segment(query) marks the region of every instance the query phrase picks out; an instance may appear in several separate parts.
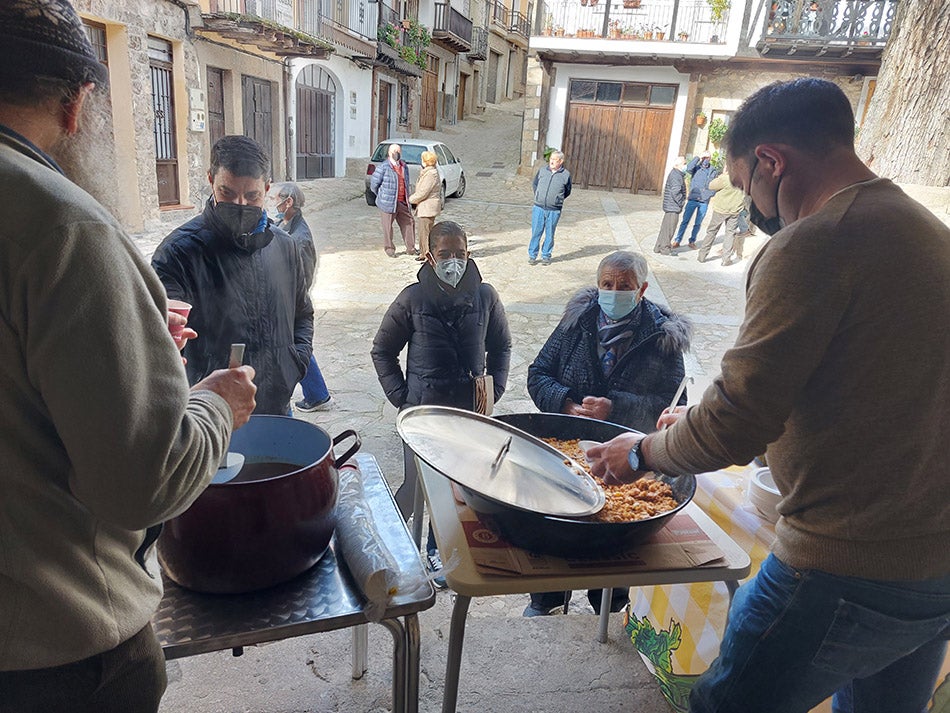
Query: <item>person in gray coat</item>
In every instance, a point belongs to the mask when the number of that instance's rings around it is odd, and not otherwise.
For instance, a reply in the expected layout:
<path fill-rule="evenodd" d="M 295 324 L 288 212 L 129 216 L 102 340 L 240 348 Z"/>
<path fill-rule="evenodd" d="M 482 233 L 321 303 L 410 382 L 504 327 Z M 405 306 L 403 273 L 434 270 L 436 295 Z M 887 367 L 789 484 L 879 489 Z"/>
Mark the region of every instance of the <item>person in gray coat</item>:
<path fill-rule="evenodd" d="M 663 197 L 663 203 L 664 217 L 661 223 L 656 243 L 653 252 L 665 255 L 671 255 L 671 242 L 679 220 L 679 216 L 682 211 L 686 201 L 686 188 L 685 177 L 686 161 L 684 156 L 678 156 L 666 179 Z"/>
<path fill-rule="evenodd" d="M 551 264 L 555 230 L 559 221 L 564 200 L 571 194 L 572 186 L 570 174 L 564 166 L 564 153 L 556 150 L 550 155 L 548 165 L 540 167 L 533 180 L 534 200 L 532 215 L 531 237 L 528 248 L 529 265 L 536 264 L 540 246 L 541 264 L 547 265 Z M 545 236 L 544 243 L 540 245 L 542 232 Z"/>

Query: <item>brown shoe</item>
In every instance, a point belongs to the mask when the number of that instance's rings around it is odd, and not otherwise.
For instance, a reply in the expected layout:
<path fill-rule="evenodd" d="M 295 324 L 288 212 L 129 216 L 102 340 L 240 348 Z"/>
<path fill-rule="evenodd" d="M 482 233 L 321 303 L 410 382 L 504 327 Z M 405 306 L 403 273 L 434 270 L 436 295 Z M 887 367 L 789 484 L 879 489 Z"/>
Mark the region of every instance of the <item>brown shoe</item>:
<path fill-rule="evenodd" d="M 694 242 L 690 242 L 689 244 L 689 248 L 695 250 L 699 249 L 699 248 Z"/>

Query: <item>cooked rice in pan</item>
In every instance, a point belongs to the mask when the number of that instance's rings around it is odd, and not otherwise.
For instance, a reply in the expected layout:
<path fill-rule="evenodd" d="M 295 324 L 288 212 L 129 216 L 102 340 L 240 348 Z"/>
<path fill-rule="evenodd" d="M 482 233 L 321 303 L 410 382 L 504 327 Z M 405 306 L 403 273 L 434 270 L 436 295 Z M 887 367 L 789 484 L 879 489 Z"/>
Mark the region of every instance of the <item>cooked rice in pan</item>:
<path fill-rule="evenodd" d="M 592 521 L 612 523 L 636 521 L 667 512 L 676 508 L 679 504 L 673 496 L 672 490 L 668 484 L 649 478 L 642 478 L 632 483 L 616 485 L 605 484 L 603 480 L 592 474 L 584 451 L 579 445 L 579 439 L 566 440 L 550 438 L 541 438 L 547 443 L 583 467 L 605 491 L 606 501 L 602 510 L 585 518 Z"/>

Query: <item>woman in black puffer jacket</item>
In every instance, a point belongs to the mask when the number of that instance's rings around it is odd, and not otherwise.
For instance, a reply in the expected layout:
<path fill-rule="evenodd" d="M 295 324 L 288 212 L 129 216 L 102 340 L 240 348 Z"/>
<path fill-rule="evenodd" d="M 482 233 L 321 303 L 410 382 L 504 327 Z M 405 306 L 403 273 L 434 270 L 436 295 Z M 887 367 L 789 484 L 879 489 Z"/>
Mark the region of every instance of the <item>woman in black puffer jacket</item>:
<path fill-rule="evenodd" d="M 470 260 L 464 231 L 455 222 L 443 221 L 432 227 L 428 260 L 418 272 L 418 282 L 405 287 L 387 311 L 374 340 L 371 354 L 379 380 L 389 401 L 398 408 L 422 404 L 430 404 L 474 410 L 473 378 L 486 373 L 492 377 L 495 402 L 504 394 L 509 370 L 511 340 L 505 312 L 495 288 L 484 282 L 474 262 Z M 412 510 L 417 474 L 412 452 L 404 446 L 405 478 L 394 497 L 404 517 Z M 428 563 L 433 572 L 441 569 L 441 562 L 430 526 L 427 542 Z M 408 343 L 405 374 L 399 365 L 399 354 Z M 434 584 L 445 587 L 445 578 L 435 577 Z"/>

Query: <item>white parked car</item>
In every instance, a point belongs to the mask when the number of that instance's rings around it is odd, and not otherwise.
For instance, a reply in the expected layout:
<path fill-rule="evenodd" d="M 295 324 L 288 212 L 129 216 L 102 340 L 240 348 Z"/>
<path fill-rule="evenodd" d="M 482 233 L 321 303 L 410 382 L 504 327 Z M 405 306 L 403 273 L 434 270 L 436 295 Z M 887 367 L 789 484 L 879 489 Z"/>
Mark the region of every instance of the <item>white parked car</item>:
<path fill-rule="evenodd" d="M 388 160 L 387 155 L 389 145 L 396 143 L 402 147 L 401 157 L 408 165 L 411 185 L 407 188 L 411 194 L 421 170 L 421 154 L 427 150 L 435 153 L 437 157 L 437 168 L 441 178 L 440 205 L 444 206 L 445 196 L 463 197 L 466 186 L 466 181 L 461 162 L 443 142 L 418 139 L 391 139 L 378 144 L 367 167 L 365 179 L 365 197 L 368 205 L 375 206 L 375 195 L 370 189 L 370 181 L 374 171 Z"/>

